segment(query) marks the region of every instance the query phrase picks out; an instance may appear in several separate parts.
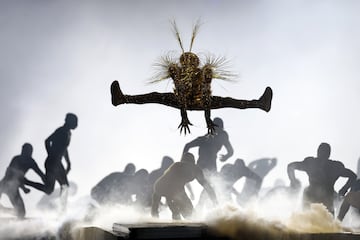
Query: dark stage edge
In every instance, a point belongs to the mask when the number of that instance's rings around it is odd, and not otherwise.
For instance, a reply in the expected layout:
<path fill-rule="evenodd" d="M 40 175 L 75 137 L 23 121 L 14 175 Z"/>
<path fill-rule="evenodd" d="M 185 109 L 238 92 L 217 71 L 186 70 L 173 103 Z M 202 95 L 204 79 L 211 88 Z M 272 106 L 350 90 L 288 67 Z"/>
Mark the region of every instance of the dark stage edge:
<path fill-rule="evenodd" d="M 102 240 L 129 239 L 127 240 L 138 239 L 150 240 L 161 239 L 171 239 L 175 240 L 179 239 L 196 240 L 204 239 L 215 240 L 228 240 L 237 239 L 245 240 L 268 239 L 285 240 L 289 239 L 294 240 L 360 240 L 360 235 L 352 233 L 324 233 L 320 234 L 300 233 L 286 234 L 273 236 L 266 233 L 262 234 L 258 232 L 240 232 L 233 238 L 218 234 L 212 229 L 205 224 L 197 223 L 154 223 L 132 224 L 126 224 L 114 223 L 112 231 L 106 231 L 102 229 L 94 227 L 89 227 L 78 229 L 78 234 L 74 235 L 76 240 Z"/>
<path fill-rule="evenodd" d="M 73 240 L 136 240 L 134 239 L 153 240 L 158 239 L 162 240 L 166 239 L 177 240 L 198 240 L 202 239 L 217 240 L 272 240 L 272 239 L 281 240 L 360 240 L 360 234 L 350 233 L 331 233 L 313 234 L 307 233 L 279 234 L 275 236 L 267 233 L 263 233 L 257 229 L 245 232 L 239 231 L 237 233 L 233 238 L 216 233 L 213 229 L 205 224 L 199 223 L 175 223 L 154 223 L 132 224 L 126 224 L 114 223 L 113 228 L 108 230 L 93 226 L 85 226 L 72 228 L 71 233 L 62 236 L 44 233 L 34 236 L 24 236 L 20 238 L 4 238 L 0 235 L 0 240 L 6 239 L 17 240 Z"/>

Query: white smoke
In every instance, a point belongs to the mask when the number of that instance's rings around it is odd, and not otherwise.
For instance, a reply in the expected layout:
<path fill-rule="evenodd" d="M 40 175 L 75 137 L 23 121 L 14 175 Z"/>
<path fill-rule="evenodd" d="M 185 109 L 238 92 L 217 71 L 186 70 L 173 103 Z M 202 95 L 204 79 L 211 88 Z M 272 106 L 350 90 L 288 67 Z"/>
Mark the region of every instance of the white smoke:
<path fill-rule="evenodd" d="M 209 226 L 211 230 L 232 239 L 251 239 L 260 239 L 265 237 L 269 239 L 290 239 L 297 235 L 305 233 L 340 233 L 354 230 L 346 228 L 329 213 L 322 204 L 313 204 L 309 210 L 302 210 L 296 202 L 300 198 L 297 196 L 295 200 L 283 194 L 281 200 L 277 196 L 267 201 L 257 200 L 246 206 L 242 207 L 236 204 L 223 203 L 213 208 L 208 208 L 203 211 L 196 211 L 192 219 L 174 222 L 178 224 L 201 223 Z M 66 212 L 62 213 L 58 210 L 48 211 L 30 211 L 37 218 L 30 218 L 23 220 L 17 220 L 13 218 L 1 218 L 0 233 L 1 239 L 10 238 L 21 238 L 54 236 L 58 239 L 82 239 L 88 228 L 101 229 L 106 232 L 111 232 L 114 223 L 127 224 L 173 223 L 169 209 L 164 206 L 160 209 L 160 219 L 151 217 L 149 208 L 122 205 L 100 206 L 93 202 L 90 197 L 86 196 L 73 201 L 69 201 Z M 287 200 L 294 205 L 286 204 Z M 123 232 L 126 234 L 126 227 Z"/>

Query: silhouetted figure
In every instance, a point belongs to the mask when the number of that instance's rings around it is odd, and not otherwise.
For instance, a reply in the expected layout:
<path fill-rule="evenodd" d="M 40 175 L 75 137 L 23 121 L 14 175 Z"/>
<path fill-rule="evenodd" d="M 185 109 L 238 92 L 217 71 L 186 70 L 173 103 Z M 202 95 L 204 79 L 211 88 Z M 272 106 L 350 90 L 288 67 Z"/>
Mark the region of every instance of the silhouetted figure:
<path fill-rule="evenodd" d="M 68 147 L 70 143 L 71 135 L 71 131 L 77 127 L 78 123 L 78 119 L 76 115 L 72 113 L 68 113 L 66 116 L 64 125 L 60 127 L 45 140 L 45 145 L 48 155 L 45 161 L 45 167 L 46 171 L 44 184 L 35 183 L 27 180 L 26 184 L 44 192 L 47 194 L 51 194 L 54 189 L 56 181 L 60 184 L 62 194 L 66 195 L 61 197 L 63 197 L 66 199 L 67 189 L 69 185 L 67 175 L 71 168 L 71 164 L 68 151 Z M 63 157 L 67 163 L 67 167 L 65 171 L 65 169 L 62 163 Z"/>
<path fill-rule="evenodd" d="M 360 159 L 359 157 L 357 164 L 357 174 L 356 172 L 357 176 L 358 180 L 360 177 Z"/>
<path fill-rule="evenodd" d="M 151 203 L 149 203 L 148 196 L 148 192 L 150 188 L 149 175 L 148 171 L 145 169 L 140 169 L 135 173 L 133 177 L 129 180 L 127 188 L 128 190 L 123 194 L 130 194 L 130 199 L 134 195 L 135 198 L 132 203 L 133 203 L 137 206 L 142 207 L 150 207 Z"/>
<path fill-rule="evenodd" d="M 167 156 L 164 156 L 162 159 L 161 167 L 158 169 L 153 170 L 149 175 L 149 180 L 148 178 L 149 183 L 149 187 L 146 193 L 147 193 L 147 199 L 145 203 L 146 206 L 151 206 L 153 191 L 156 180 L 160 178 L 163 174 L 174 162 L 174 161 L 171 157 Z"/>
<path fill-rule="evenodd" d="M 202 185 L 207 192 L 214 203 L 217 203 L 217 199 L 214 191 L 207 181 L 205 179 L 202 171 L 195 163 L 194 156 L 190 153 L 184 153 L 180 162 L 173 163 L 168 169 L 155 183 L 154 190 L 151 213 L 154 218 L 159 216 L 158 210 L 161 197 L 164 196 L 169 207 L 172 213 L 172 219 L 181 219 L 181 216 L 188 218 L 193 214 L 193 206 L 191 201 L 185 191 L 185 185 L 195 179 Z"/>
<path fill-rule="evenodd" d="M 127 183 L 134 174 L 136 169 L 135 164 L 130 163 L 125 166 L 124 172 L 114 172 L 110 174 L 104 178 L 91 189 L 91 197 L 95 200 L 101 205 L 120 203 L 127 204 L 131 203 L 131 197 L 129 197 L 129 194 L 125 194 L 125 191 L 127 191 Z"/>
<path fill-rule="evenodd" d="M 348 192 L 345 196 L 341 205 L 340 208 L 337 218 L 341 221 L 343 220 L 348 211 L 350 207 L 350 206 L 356 208 L 359 213 L 360 211 L 360 179 L 357 179 L 352 185 L 350 192 Z"/>
<path fill-rule="evenodd" d="M 165 156 L 162 158 L 161 167 L 158 169 L 156 169 L 151 172 L 149 176 L 149 183 L 153 185 L 156 181 L 156 180 L 160 178 L 163 174 L 174 162 L 174 161 L 171 157 L 167 156 Z"/>
<path fill-rule="evenodd" d="M 223 187 L 223 191 L 222 196 L 223 194 L 224 199 L 230 200 L 231 198 L 231 193 L 233 193 L 238 199 L 240 195 L 240 194 L 234 187 L 234 185 L 240 178 L 245 177 L 248 179 L 250 179 L 254 180 L 255 184 L 253 191 L 257 193 L 259 190 L 261 186 L 262 182 L 262 178 L 260 177 L 249 168 L 245 165 L 244 160 L 240 159 L 236 159 L 235 163 L 233 164 L 225 164 L 221 169 L 219 173 L 220 178 L 222 179 Z"/>
<path fill-rule="evenodd" d="M 277 159 L 275 158 L 263 158 L 261 159 L 255 160 L 248 164 L 248 168 L 257 175 L 263 180 L 266 175 L 275 167 L 277 163 Z M 252 197 L 258 194 L 259 190 L 258 185 L 257 187 L 257 182 L 250 178 L 246 178 L 243 189 L 241 193 L 238 197 L 238 202 L 241 203 L 245 203 Z"/>
<path fill-rule="evenodd" d="M 25 179 L 25 175 L 30 168 L 36 173 L 44 180 L 45 176 L 38 166 L 34 159 L 32 157 L 33 148 L 31 144 L 26 143 L 22 146 L 22 150 L 20 155 L 14 157 L 11 161 L 6 171 L 4 178 L 0 182 L 0 194 L 5 193 L 8 197 L 10 201 L 14 208 L 14 210 L 7 208 L 5 209 L 12 212 L 19 218 L 24 218 L 25 214 L 25 208 L 23 200 L 20 194 L 19 189 L 20 188 L 27 194 L 30 190 L 24 186 Z"/>
<path fill-rule="evenodd" d="M 228 153 L 220 156 L 220 161 L 224 162 L 233 155 L 233 148 L 229 140 L 228 133 L 224 129 L 224 125 L 222 119 L 217 117 L 214 120 L 216 131 L 213 135 L 209 134 L 199 137 L 190 142 L 186 144 L 183 150 L 183 154 L 184 153 L 188 152 L 190 148 L 198 147 L 198 156 L 197 165 L 203 170 L 208 171 L 204 173 L 207 175 L 209 171 L 213 173 L 217 172 L 217 164 L 216 162 L 218 153 L 221 149 L 224 146 Z"/>
<path fill-rule="evenodd" d="M 307 157 L 301 162 L 293 162 L 289 164 L 287 170 L 291 185 L 295 187 L 299 185 L 299 180 L 295 178 L 295 170 L 298 170 L 306 172 L 309 178 L 309 186 L 304 189 L 303 198 L 303 203 L 304 207 L 308 207 L 312 203 L 323 203 L 331 213 L 334 214 L 334 195 L 335 197 L 334 185 L 339 177 L 344 177 L 348 179 L 344 186 L 339 191 L 339 195 L 344 196 L 356 178 L 356 174 L 349 169 L 344 167 L 343 163 L 329 159 L 331 150 L 329 143 L 321 143 L 318 148 L 317 157 Z"/>

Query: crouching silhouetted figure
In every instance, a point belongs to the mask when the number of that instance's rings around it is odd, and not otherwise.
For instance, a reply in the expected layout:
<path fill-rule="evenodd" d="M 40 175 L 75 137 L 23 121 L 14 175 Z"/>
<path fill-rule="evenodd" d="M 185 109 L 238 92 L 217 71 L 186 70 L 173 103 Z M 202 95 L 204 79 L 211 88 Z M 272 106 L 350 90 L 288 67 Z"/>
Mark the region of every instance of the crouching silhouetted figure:
<path fill-rule="evenodd" d="M 4 178 L 0 182 L 0 195 L 5 192 L 14 208 L 14 209 L 1 207 L 0 209 L 4 210 L 6 212 L 15 214 L 19 218 L 24 218 L 25 214 L 26 214 L 25 207 L 23 200 L 20 194 L 19 189 L 20 187 L 26 194 L 31 190 L 24 186 L 26 172 L 30 169 L 32 169 L 43 179 L 45 178 L 44 174 L 39 168 L 37 164 L 32 157 L 33 148 L 31 144 L 25 143 L 22 147 L 22 151 L 20 155 L 14 157 L 11 161 L 6 171 Z"/>
<path fill-rule="evenodd" d="M 298 170 L 306 172 L 309 178 L 309 186 L 304 189 L 303 196 L 303 205 L 307 208 L 312 203 L 323 203 L 331 213 L 334 214 L 334 200 L 335 192 L 334 187 L 335 183 L 339 177 L 344 177 L 348 179 L 344 186 L 339 191 L 339 195 L 344 196 L 356 178 L 356 174 L 349 169 L 345 168 L 344 164 L 339 161 L 329 160 L 331 148 L 328 143 L 321 143 L 318 148 L 317 157 L 307 157 L 301 162 L 293 162 L 288 165 L 288 175 L 291 182 L 291 186 L 295 187 L 300 184 L 299 180 L 295 178 L 295 170 Z"/>
<path fill-rule="evenodd" d="M 180 162 L 173 163 L 169 168 L 155 183 L 153 196 L 151 213 L 153 217 L 158 217 L 159 213 L 158 210 L 161 197 L 164 196 L 169 207 L 172 213 L 172 217 L 175 221 L 181 219 L 181 216 L 188 218 L 193 214 L 193 205 L 190 199 L 185 192 L 185 185 L 195 179 L 202 185 L 207 192 L 213 202 L 217 205 L 217 199 L 213 189 L 205 179 L 202 171 L 195 163 L 194 156 L 190 153 L 184 153 Z"/>
<path fill-rule="evenodd" d="M 130 163 L 125 166 L 124 172 L 114 172 L 110 174 L 105 177 L 91 189 L 91 197 L 95 200 L 101 205 L 109 205 L 118 203 L 119 204 L 129 204 L 131 201 L 131 197 L 125 192 L 127 188 L 127 184 L 134 174 L 136 169 L 135 164 Z"/>

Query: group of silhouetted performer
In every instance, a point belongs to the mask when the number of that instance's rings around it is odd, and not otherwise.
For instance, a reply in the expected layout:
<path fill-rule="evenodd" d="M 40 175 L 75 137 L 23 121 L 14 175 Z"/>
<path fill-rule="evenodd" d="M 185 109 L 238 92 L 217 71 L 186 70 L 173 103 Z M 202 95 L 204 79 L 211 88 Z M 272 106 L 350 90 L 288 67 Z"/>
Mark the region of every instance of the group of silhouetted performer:
<path fill-rule="evenodd" d="M 156 169 L 151 172 L 145 169 L 136 170 L 136 166 L 131 163 L 127 164 L 123 172 L 114 172 L 105 177 L 91 189 L 90 196 L 100 205 L 110 205 L 119 204 L 134 205 L 148 210 L 153 217 L 159 217 L 159 206 L 167 206 L 171 211 L 173 219 L 189 218 L 195 209 L 193 203 L 194 195 L 190 182 L 196 179 L 203 189 L 200 195 L 197 207 L 203 207 L 207 204 L 216 205 L 221 200 L 232 201 L 233 197 L 239 205 L 244 205 L 258 196 L 265 176 L 277 165 L 277 158 L 264 158 L 256 160 L 246 165 L 243 159 L 238 158 L 232 163 L 225 163 L 218 172 L 217 166 L 218 154 L 223 147 L 227 153 L 218 157 L 223 163 L 233 156 L 234 151 L 229 139 L 228 133 L 224 130 L 223 120 L 215 117 L 216 133 L 198 137 L 185 145 L 180 161 L 175 162 L 170 156 L 164 156 L 160 168 Z M 16 215 L 20 218 L 25 217 L 25 207 L 19 191 L 21 188 L 26 194 L 30 191 L 28 187 L 33 187 L 48 194 L 52 193 L 56 181 L 60 184 L 62 195 L 66 195 L 69 184 L 67 177 L 71 165 L 67 148 L 70 142 L 71 129 L 75 129 L 77 125 L 77 117 L 73 114 L 67 114 L 64 125 L 58 129 L 46 139 L 45 144 L 48 155 L 45 161 L 45 173 L 43 173 L 32 158 L 32 147 L 29 143 L 25 143 L 19 156 L 14 157 L 6 171 L 5 177 L 0 181 L 0 193 L 7 194 L 14 208 Z M 268 191 L 265 197 L 269 196 L 278 190 L 286 190 L 288 194 L 300 193 L 301 184 L 295 175 L 295 170 L 302 171 L 308 175 L 309 181 L 309 186 L 305 187 L 303 193 L 303 207 L 307 208 L 313 203 L 321 203 L 328 209 L 330 213 L 334 214 L 334 200 L 337 195 L 344 196 L 337 217 L 342 220 L 351 206 L 360 209 L 360 180 L 356 180 L 357 176 L 353 171 L 347 168 L 339 161 L 330 160 L 331 149 L 329 143 L 320 143 L 316 157 L 307 157 L 302 161 L 289 163 L 287 170 L 290 182 L 289 187 L 281 186 Z M 32 182 L 24 177 L 28 169 L 33 169 L 42 178 L 43 183 Z M 347 178 L 346 183 L 337 193 L 334 188 L 335 183 L 340 177 Z M 246 178 L 241 193 L 236 189 L 235 184 L 242 177 Z M 189 150 L 193 148 L 198 148 L 198 156 L 197 160 Z M 63 157 L 67 163 L 66 170 L 62 163 Z M 1 206 L 0 210 L 8 211 L 12 210 Z M 221 183 L 219 187 L 215 180 Z M 160 200 L 164 198 L 164 203 Z"/>
<path fill-rule="evenodd" d="M 161 204 L 166 204 L 172 212 L 173 219 L 189 218 L 194 210 L 192 199 L 194 194 L 189 183 L 196 179 L 204 189 L 200 195 L 198 206 L 202 207 L 207 203 L 216 204 L 221 200 L 232 200 L 232 194 L 238 204 L 243 205 L 258 196 L 265 176 L 277 165 L 277 158 L 264 158 L 256 160 L 246 165 L 243 159 L 237 159 L 232 163 L 225 163 L 218 172 L 217 168 L 218 152 L 224 147 L 227 153 L 219 157 L 220 161 L 224 162 L 233 156 L 233 149 L 227 133 L 224 129 L 223 121 L 219 118 L 215 118 L 216 130 L 215 134 L 208 134 L 196 138 L 184 146 L 183 153 L 180 161 L 175 162 L 168 156 L 164 156 L 161 168 L 148 173 L 143 168 L 136 172 L 134 164 L 129 164 L 123 172 L 113 173 L 101 180 L 91 191 L 91 196 L 101 204 L 114 204 L 118 203 L 131 204 L 138 204 L 144 207 L 150 207 L 151 215 L 155 217 L 159 217 L 159 208 Z M 338 161 L 330 160 L 330 145 L 326 143 L 321 143 L 316 157 L 308 157 L 301 161 L 288 164 L 288 174 L 291 186 L 281 186 L 268 191 L 265 197 L 269 196 L 278 190 L 286 190 L 288 194 L 298 194 L 301 187 L 300 181 L 295 176 L 295 170 L 303 171 L 309 176 L 309 185 L 303 191 L 303 207 L 307 208 L 312 203 L 322 203 L 334 215 L 334 200 L 337 193 L 334 189 L 335 182 L 341 177 L 347 178 L 347 182 L 340 190 L 338 195 L 345 196 L 339 211 L 338 218 L 342 220 L 350 206 L 360 208 L 360 181 L 356 181 L 356 174 Z M 236 189 L 235 183 L 244 176 L 245 182 L 241 193 Z M 193 154 L 189 152 L 191 148 L 198 148 L 198 158 L 196 161 Z M 220 189 L 214 183 L 214 179 L 220 180 Z M 145 172 L 140 179 L 136 176 L 139 171 Z M 166 199 L 165 203 L 160 202 L 162 197 Z M 126 170 L 131 166 L 131 171 Z"/>
<path fill-rule="evenodd" d="M 16 215 L 19 218 L 24 218 L 25 214 L 26 214 L 24 202 L 19 191 L 21 189 L 26 193 L 30 193 L 30 189 L 27 186 L 35 188 L 47 194 L 51 194 L 54 190 L 55 184 L 57 181 L 61 187 L 62 208 L 66 208 L 67 192 L 69 184 L 67 176 L 71 168 L 69 154 L 67 149 L 70 143 L 71 135 L 71 130 L 77 127 L 78 120 L 76 115 L 72 113 L 68 113 L 66 115 L 64 125 L 60 127 L 45 140 L 45 145 L 48 156 L 45 161 L 45 172 L 44 174 L 32 157 L 33 147 L 30 143 L 23 144 L 21 154 L 13 158 L 6 170 L 5 176 L 3 178 L 0 182 L 0 194 L 6 194 L 14 208 L 6 208 L 0 205 L 0 210 Z M 42 183 L 34 182 L 26 178 L 25 179 L 25 174 L 31 169 L 36 172 L 42 180 Z M 66 161 L 68 167 L 65 169 L 62 163 L 63 157 Z"/>

